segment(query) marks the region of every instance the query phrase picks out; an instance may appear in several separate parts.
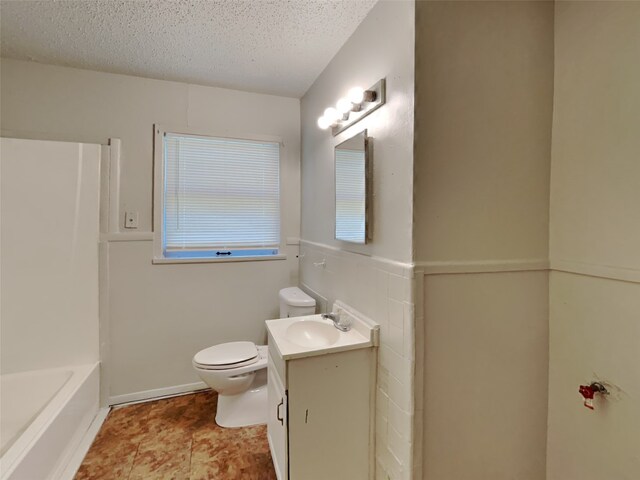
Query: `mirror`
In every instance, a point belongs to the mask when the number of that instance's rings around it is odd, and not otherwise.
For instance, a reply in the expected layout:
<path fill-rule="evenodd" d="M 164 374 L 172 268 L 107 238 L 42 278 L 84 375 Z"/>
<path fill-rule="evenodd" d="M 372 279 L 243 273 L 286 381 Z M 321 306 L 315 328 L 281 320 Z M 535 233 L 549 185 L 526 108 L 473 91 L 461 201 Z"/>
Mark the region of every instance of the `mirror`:
<path fill-rule="evenodd" d="M 370 192 L 370 170 L 371 160 L 370 150 L 371 140 L 367 135 L 367 130 L 364 131 L 337 145 L 335 151 L 335 238 L 342 241 L 363 244 L 370 240 L 370 221 L 369 216 L 370 202 L 368 201 Z"/>

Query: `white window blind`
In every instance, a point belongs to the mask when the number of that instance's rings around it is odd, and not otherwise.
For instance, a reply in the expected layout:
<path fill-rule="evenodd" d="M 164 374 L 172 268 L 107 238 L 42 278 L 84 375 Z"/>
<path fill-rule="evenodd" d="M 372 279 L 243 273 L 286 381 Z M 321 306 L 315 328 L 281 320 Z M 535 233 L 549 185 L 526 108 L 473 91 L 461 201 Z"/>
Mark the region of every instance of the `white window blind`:
<path fill-rule="evenodd" d="M 164 139 L 164 189 L 163 246 L 165 251 L 268 248 L 278 248 L 280 241 L 279 155 L 279 143 L 166 133 Z"/>
<path fill-rule="evenodd" d="M 338 239 L 360 243 L 365 243 L 365 156 L 362 150 L 337 149 L 335 154 L 336 182 L 336 235 Z"/>

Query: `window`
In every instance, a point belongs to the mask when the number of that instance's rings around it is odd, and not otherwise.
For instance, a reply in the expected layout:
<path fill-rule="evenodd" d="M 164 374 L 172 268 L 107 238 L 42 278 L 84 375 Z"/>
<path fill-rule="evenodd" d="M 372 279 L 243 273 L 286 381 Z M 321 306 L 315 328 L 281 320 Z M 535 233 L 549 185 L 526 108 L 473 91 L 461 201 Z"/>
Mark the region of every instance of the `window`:
<path fill-rule="evenodd" d="M 156 127 L 156 149 L 161 148 L 160 165 L 156 165 L 156 209 L 155 258 L 180 260 L 272 258 L 279 255 L 280 241 L 280 143 L 275 141 L 240 139 L 165 132 Z"/>

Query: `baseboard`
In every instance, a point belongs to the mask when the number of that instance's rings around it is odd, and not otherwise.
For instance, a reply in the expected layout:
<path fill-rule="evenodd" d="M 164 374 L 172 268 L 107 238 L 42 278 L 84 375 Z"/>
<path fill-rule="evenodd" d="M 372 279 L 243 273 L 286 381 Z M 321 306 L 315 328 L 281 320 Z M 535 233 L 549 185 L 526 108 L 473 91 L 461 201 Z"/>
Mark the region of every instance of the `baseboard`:
<path fill-rule="evenodd" d="M 145 401 L 158 398 L 182 394 L 209 388 L 204 382 L 193 383 L 180 385 L 131 393 L 122 395 L 113 396 L 109 397 L 109 405 L 115 405 Z"/>

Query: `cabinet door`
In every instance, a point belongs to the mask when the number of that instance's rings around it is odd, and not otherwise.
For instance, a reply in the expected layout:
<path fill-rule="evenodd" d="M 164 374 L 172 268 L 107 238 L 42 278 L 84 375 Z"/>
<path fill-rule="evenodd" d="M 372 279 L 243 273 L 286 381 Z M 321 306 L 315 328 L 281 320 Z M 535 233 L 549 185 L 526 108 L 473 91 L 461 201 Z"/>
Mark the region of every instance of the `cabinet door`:
<path fill-rule="evenodd" d="M 373 397 L 371 372 L 373 349 L 358 349 L 348 351 L 295 359 L 287 361 L 288 415 L 288 437 L 289 475 L 292 480 L 369 480 L 373 477 L 371 407 Z"/>
<path fill-rule="evenodd" d="M 288 480 L 288 475 L 287 428 L 287 396 L 282 382 L 278 375 L 273 363 L 273 361 L 269 355 L 268 370 L 268 401 L 269 405 L 268 424 L 268 439 L 276 473 L 278 480 Z"/>

